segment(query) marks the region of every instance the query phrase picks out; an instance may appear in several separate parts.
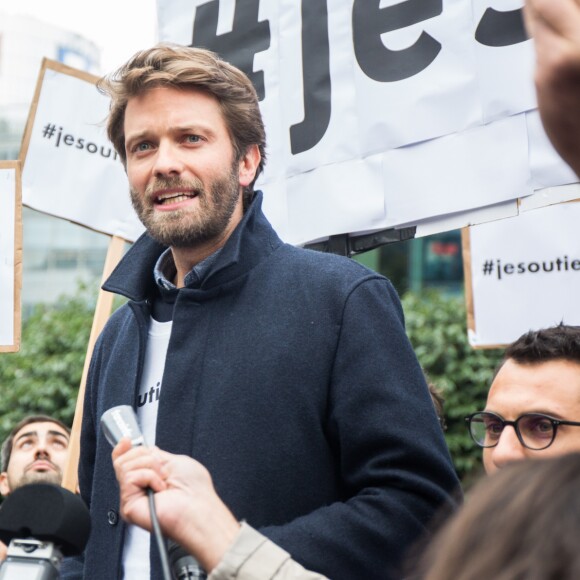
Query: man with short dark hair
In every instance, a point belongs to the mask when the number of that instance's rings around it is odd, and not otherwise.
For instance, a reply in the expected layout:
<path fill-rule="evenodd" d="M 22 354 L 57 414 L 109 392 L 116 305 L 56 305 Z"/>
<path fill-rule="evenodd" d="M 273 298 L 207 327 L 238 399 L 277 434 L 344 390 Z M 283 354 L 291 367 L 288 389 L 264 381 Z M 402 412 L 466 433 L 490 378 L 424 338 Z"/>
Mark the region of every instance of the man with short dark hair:
<path fill-rule="evenodd" d="M 24 418 L 15 426 L 2 444 L 1 451 L 0 492 L 4 497 L 22 485 L 41 482 L 60 485 L 67 456 L 70 433 L 70 429 L 62 421 L 46 415 L 32 415 Z"/>
<path fill-rule="evenodd" d="M 527 332 L 506 349 L 505 356 L 497 370 L 490 389 L 485 410 L 467 418 L 473 440 L 483 448 L 483 461 L 487 474 L 494 472 L 511 462 L 528 458 L 538 458 L 558 455 L 573 451 L 580 451 L 580 327 L 561 325 L 550 328 Z"/>
<path fill-rule="evenodd" d="M 67 456 L 70 433 L 69 427 L 59 420 L 46 415 L 31 415 L 24 418 L 16 424 L 2 444 L 0 452 L 0 493 L 5 497 L 18 488 L 31 483 L 49 483 L 60 485 Z M 4 560 L 6 553 L 6 546 L 0 542 L 0 560 Z"/>

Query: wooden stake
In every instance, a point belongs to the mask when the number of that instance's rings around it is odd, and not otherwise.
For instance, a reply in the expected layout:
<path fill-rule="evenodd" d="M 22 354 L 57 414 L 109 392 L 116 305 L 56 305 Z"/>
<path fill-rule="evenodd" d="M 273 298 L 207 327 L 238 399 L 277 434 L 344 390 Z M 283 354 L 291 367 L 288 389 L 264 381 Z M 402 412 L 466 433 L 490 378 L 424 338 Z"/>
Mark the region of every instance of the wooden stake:
<path fill-rule="evenodd" d="M 114 295 L 101 289 L 99 292 L 92 326 L 80 385 L 77 400 L 69 444 L 67 460 L 64 468 L 62 486 L 75 493 L 78 487 L 78 466 L 80 455 L 80 436 L 83 413 L 83 404 L 89 366 L 95 343 L 98 337 L 111 314 Z M 123 255 L 125 240 L 116 236 L 112 236 L 108 249 L 103 272 L 102 283 L 106 280 L 119 262 Z"/>

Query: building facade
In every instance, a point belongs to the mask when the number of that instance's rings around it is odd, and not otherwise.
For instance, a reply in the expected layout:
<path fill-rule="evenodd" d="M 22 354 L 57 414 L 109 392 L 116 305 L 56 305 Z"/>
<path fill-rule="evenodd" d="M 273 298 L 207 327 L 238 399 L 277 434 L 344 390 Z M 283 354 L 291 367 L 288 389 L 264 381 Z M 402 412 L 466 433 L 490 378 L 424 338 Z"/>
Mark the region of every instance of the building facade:
<path fill-rule="evenodd" d="M 79 35 L 28 16 L 0 13 L 0 160 L 19 159 L 21 142 L 36 87 L 43 58 L 54 60 L 81 70 L 96 74 L 100 72 L 100 50 L 94 43 Z M 56 302 L 62 294 L 75 294 L 80 284 L 95 284 L 100 280 L 108 243 L 108 237 L 71 223 L 24 207 L 23 212 L 23 263 L 22 304 L 24 317 L 37 302 Z"/>

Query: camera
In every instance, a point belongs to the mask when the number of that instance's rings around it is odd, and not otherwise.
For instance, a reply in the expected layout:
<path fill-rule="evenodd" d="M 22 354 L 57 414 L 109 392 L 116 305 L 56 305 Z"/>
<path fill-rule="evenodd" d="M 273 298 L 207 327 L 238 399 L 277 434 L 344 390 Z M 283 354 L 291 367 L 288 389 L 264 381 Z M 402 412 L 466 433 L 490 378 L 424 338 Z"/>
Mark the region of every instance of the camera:
<path fill-rule="evenodd" d="M 57 580 L 60 576 L 60 569 L 63 557 L 81 554 L 87 542 L 90 531 L 90 517 L 89 512 L 82 499 L 75 494 L 59 486 L 43 483 L 25 485 L 17 489 L 9 495 L 0 508 L 0 540 L 8 545 L 6 560 L 0 566 L 0 580 Z"/>
<path fill-rule="evenodd" d="M 0 566 L 0 580 L 57 580 L 60 576 L 59 571 L 63 556 L 59 549 L 51 542 L 29 539 L 12 539 L 9 545 L 6 559 Z"/>

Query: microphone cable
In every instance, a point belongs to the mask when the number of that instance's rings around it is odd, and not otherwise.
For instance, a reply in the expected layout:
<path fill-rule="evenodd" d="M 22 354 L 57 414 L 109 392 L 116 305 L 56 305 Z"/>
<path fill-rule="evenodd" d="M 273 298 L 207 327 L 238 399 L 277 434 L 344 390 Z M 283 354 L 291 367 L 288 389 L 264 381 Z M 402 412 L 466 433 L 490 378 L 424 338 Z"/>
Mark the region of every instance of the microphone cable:
<path fill-rule="evenodd" d="M 167 549 L 157 516 L 154 499 L 154 493 L 152 489 L 148 487 L 147 491 L 151 518 L 153 530 L 157 545 L 160 558 L 162 571 L 164 580 L 173 580 L 173 578 L 169 565 Z"/>

